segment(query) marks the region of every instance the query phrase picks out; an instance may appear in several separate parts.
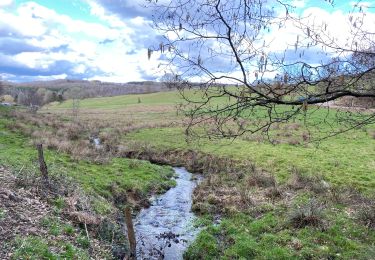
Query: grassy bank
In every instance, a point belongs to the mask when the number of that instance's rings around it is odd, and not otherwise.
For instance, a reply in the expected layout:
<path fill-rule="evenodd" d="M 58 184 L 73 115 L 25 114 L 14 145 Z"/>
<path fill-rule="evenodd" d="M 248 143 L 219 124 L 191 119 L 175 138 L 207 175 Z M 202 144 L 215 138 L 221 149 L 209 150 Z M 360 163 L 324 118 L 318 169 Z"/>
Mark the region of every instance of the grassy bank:
<path fill-rule="evenodd" d="M 222 140 L 215 142 L 203 139 L 196 143 L 191 144 L 185 143 L 184 129 L 180 128 L 163 128 L 157 129 L 146 129 L 126 135 L 125 141 L 138 140 L 160 149 L 190 149 L 216 155 L 222 157 L 226 157 L 238 160 L 250 161 L 254 163 L 259 167 L 275 175 L 279 181 L 284 182 L 288 179 L 295 168 L 309 175 L 320 175 L 333 184 L 354 186 L 364 191 L 366 190 L 370 191 L 375 188 L 375 140 L 365 131 L 359 131 L 334 137 L 318 144 L 302 145 L 279 144 L 275 145 L 265 142 L 250 141 L 238 139 L 234 141 L 230 140 L 228 141 Z"/>
<path fill-rule="evenodd" d="M 116 196 L 126 195 L 127 191 L 139 193 L 139 196 L 144 197 L 148 194 L 162 192 L 174 185 L 174 181 L 170 180 L 173 173 L 172 169 L 169 167 L 154 165 L 148 162 L 137 160 L 114 158 L 107 162 L 102 164 L 96 163 L 86 160 L 77 160 L 73 159 L 67 154 L 52 150 L 45 150 L 45 157 L 49 168 L 50 174 L 59 174 L 63 173 L 73 178 L 84 187 L 86 191 L 95 193 L 108 199 L 112 199 Z M 0 120 L 0 142 L 1 146 L 0 153 L 0 160 L 2 164 L 10 166 L 15 170 L 19 170 L 24 167 L 28 168 L 32 165 L 36 171 L 37 152 L 33 144 L 31 139 L 18 132 L 13 132 L 7 129 L 7 125 L 11 124 L 15 119 L 3 117 Z"/>
<path fill-rule="evenodd" d="M 103 143 L 120 145 L 114 154 L 122 154 L 122 150 L 134 157 L 154 158 L 155 161 L 174 162 L 188 166 L 199 163 L 206 174 L 206 178 L 195 191 L 193 208 L 196 213 L 201 215 L 200 223 L 202 230 L 195 243 L 191 246 L 186 254 L 187 259 L 247 259 L 251 258 L 262 259 L 371 259 L 375 249 L 375 207 L 373 201 L 375 182 L 375 151 L 374 126 L 353 130 L 316 143 L 309 143 L 311 130 L 314 135 L 321 135 L 317 130 L 309 129 L 310 125 L 318 125 L 323 132 L 330 132 L 335 114 L 324 109 L 315 112 L 307 123 L 301 118 L 292 123 L 280 124 L 270 131 L 277 142 L 271 144 L 261 135 L 245 135 L 235 140 L 215 140 L 203 139 L 185 141 L 183 117 L 175 113 L 176 93 L 171 92 L 140 95 L 141 104 L 137 102 L 138 96 L 126 96 L 111 98 L 88 99 L 80 103 L 80 121 L 89 124 L 95 119 L 101 123 L 90 126 L 90 131 L 96 131 L 106 138 Z M 55 104 L 41 112 L 47 115 L 57 115 L 70 121 L 70 102 Z M 111 141 L 107 133 L 117 133 L 116 142 Z M 216 221 L 218 215 L 221 222 Z"/>
<path fill-rule="evenodd" d="M 52 223 L 48 220 L 33 220 L 34 230 L 32 234 L 37 235 L 29 235 L 27 230 L 11 240 L 6 239 L 0 249 L 8 253 L 13 253 L 13 259 L 58 259 L 62 258 L 87 259 L 109 259 L 113 256 L 123 258 L 127 253 L 127 240 L 119 223 L 123 217 L 122 209 L 127 204 L 137 211 L 148 204 L 148 199 L 152 194 L 164 192 L 176 183 L 171 178 L 173 174 L 172 167 L 155 165 L 143 160 L 116 158 L 106 155 L 104 159 L 99 155 L 105 155 L 104 149 L 98 155 L 100 160 L 93 160 L 91 156 L 72 157 L 69 152 L 70 146 L 63 151 L 45 144 L 42 137 L 52 128 L 42 124 L 39 119 L 20 112 L 24 119 L 13 115 L 14 111 L 7 109 L 0 109 L 0 165 L 5 167 L 14 173 L 14 177 L 9 177 L 16 182 L 11 188 L 15 194 L 19 194 L 18 189 L 30 191 L 26 193 L 33 200 L 34 195 L 44 197 L 43 203 L 47 202 L 44 208 L 51 208 L 45 215 L 56 220 Z M 45 146 L 44 152 L 50 178 L 50 184 L 48 189 L 41 184 L 35 142 L 42 142 Z M 0 207 L 0 222 L 13 219 L 5 208 Z M 84 147 L 71 143 L 78 150 L 95 151 L 94 146 Z M 24 212 L 25 217 L 32 219 L 29 212 Z M 87 233 L 86 222 L 90 234 Z M 26 117 L 34 121 L 27 121 Z M 66 133 L 64 128 L 61 132 Z"/>

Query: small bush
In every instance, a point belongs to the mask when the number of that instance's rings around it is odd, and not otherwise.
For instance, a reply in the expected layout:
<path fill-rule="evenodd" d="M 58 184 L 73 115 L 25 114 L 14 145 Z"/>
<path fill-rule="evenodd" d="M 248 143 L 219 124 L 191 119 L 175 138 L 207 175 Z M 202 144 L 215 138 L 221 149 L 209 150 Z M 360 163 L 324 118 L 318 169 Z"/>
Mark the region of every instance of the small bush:
<path fill-rule="evenodd" d="M 282 196 L 282 192 L 279 188 L 275 186 L 276 187 L 272 187 L 268 189 L 267 190 L 265 194 L 265 196 L 272 200 L 272 201 L 278 199 L 276 198 L 280 198 Z"/>
<path fill-rule="evenodd" d="M 298 190 L 299 189 L 308 189 L 318 194 L 326 192 L 330 187 L 328 183 L 323 180 L 321 175 L 310 176 L 302 172 L 300 169 L 293 167 L 292 170 L 292 174 L 290 179 L 288 183 L 288 185 L 290 188 Z"/>
<path fill-rule="evenodd" d="M 361 205 L 365 200 L 365 199 L 359 190 L 352 186 L 340 187 L 336 187 L 334 186 L 329 189 L 330 193 L 329 194 L 329 198 L 336 203 L 342 204 L 345 205 Z"/>
<path fill-rule="evenodd" d="M 306 204 L 298 206 L 292 210 L 290 214 L 289 215 L 289 221 L 292 226 L 296 228 L 303 228 L 307 226 L 319 227 L 323 227 L 324 222 L 323 221 L 323 206 L 318 202 L 314 199 L 310 199 Z"/>
<path fill-rule="evenodd" d="M 99 238 L 104 241 L 110 242 L 112 246 L 112 253 L 116 260 L 117 259 L 123 259 L 126 254 L 129 250 L 127 240 L 121 228 L 117 224 L 112 222 L 108 219 L 104 219 L 100 224 L 97 233 Z"/>
<path fill-rule="evenodd" d="M 66 124 L 65 129 L 65 134 L 67 139 L 70 140 L 78 140 L 80 136 L 82 131 L 83 131 L 82 127 L 81 127 L 77 124 Z"/>
<path fill-rule="evenodd" d="M 248 176 L 246 181 L 248 185 L 252 186 L 265 187 L 273 187 L 276 185 L 276 181 L 274 176 L 265 172 L 259 172 L 255 171 L 255 172 Z"/>
<path fill-rule="evenodd" d="M 255 204 L 252 198 L 252 191 L 247 189 L 247 188 L 242 186 L 241 188 L 240 186 L 239 193 L 243 204 L 248 208 L 252 207 Z"/>
<path fill-rule="evenodd" d="M 370 203 L 372 204 L 364 205 L 358 210 L 358 219 L 365 225 L 370 228 L 375 229 L 375 203 Z"/>

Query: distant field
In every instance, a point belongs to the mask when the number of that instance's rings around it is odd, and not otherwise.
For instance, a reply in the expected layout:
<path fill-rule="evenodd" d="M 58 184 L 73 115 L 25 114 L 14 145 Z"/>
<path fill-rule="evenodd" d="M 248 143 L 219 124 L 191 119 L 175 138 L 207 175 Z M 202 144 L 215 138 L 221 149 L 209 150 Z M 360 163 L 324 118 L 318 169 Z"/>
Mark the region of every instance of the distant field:
<path fill-rule="evenodd" d="M 174 91 L 170 92 L 162 92 L 147 94 L 136 94 L 119 96 L 109 97 L 96 98 L 84 99 L 80 101 L 80 108 L 85 109 L 89 108 L 92 109 L 109 109 L 124 108 L 124 106 L 129 106 L 134 105 L 138 106 L 147 105 L 174 105 L 178 103 L 179 99 L 178 93 Z M 68 99 L 68 101 L 60 103 L 55 102 L 47 106 L 48 109 L 72 109 L 72 101 Z"/>
<path fill-rule="evenodd" d="M 375 126 L 371 126 L 366 129 L 354 130 L 344 134 L 330 138 L 317 144 L 299 145 L 289 144 L 301 135 L 304 129 L 303 122 L 297 122 L 297 130 L 291 130 L 287 127 L 278 130 L 281 139 L 285 138 L 285 143 L 275 145 L 249 136 L 232 141 L 221 140 L 217 141 L 210 141 L 202 139 L 189 144 L 185 143 L 184 129 L 181 124 L 183 118 L 176 115 L 176 106 L 181 100 L 177 92 L 164 92 L 160 93 L 87 99 L 80 101 L 80 116 L 83 121 L 107 122 L 109 127 L 122 127 L 133 125 L 135 130 L 123 137 L 124 144 L 128 141 L 141 141 L 163 149 L 193 149 L 216 155 L 255 162 L 259 166 L 269 172 L 275 174 L 282 181 L 286 180 L 294 167 L 308 174 L 323 176 L 333 183 L 340 185 L 352 185 L 364 190 L 375 189 L 375 139 L 369 134 Z M 52 104 L 42 112 L 71 114 L 72 101 L 68 101 L 60 104 Z M 327 116 L 326 109 L 322 109 L 314 114 L 314 120 L 324 120 Z M 328 126 L 320 125 L 321 129 L 329 130 Z M 142 103 L 137 103 L 139 98 Z M 334 117 L 333 112 L 329 116 Z"/>

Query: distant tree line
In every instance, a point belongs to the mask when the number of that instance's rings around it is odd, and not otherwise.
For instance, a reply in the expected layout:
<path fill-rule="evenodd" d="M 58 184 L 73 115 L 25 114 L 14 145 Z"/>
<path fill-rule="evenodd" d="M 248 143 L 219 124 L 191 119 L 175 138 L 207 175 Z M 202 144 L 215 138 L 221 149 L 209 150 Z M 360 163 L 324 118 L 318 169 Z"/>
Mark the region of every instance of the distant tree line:
<path fill-rule="evenodd" d="M 131 94 L 150 93 L 170 90 L 174 87 L 166 83 L 148 81 L 144 82 L 114 83 L 108 83 L 97 81 L 67 80 L 55 80 L 53 81 L 47 81 L 24 83 L 18 83 L 4 82 L 0 81 L 0 95 L 11 95 L 17 104 L 29 106 L 34 105 L 41 106 L 53 102 L 61 102 L 69 99 L 78 98 L 82 99 L 87 98 L 113 96 Z"/>

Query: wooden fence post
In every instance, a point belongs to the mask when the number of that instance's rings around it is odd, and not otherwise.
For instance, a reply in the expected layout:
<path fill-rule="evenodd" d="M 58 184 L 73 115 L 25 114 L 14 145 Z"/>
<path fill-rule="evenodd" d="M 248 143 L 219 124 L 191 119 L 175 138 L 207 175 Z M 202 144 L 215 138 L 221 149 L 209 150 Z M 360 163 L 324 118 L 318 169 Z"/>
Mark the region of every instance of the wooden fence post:
<path fill-rule="evenodd" d="M 46 165 L 43 152 L 43 148 L 42 144 L 38 144 L 36 145 L 38 152 L 38 158 L 39 162 L 40 170 L 44 184 L 47 185 L 49 184 L 49 180 L 48 173 L 47 165 Z"/>
<path fill-rule="evenodd" d="M 127 233 L 129 242 L 130 250 L 130 259 L 136 259 L 136 240 L 133 223 L 132 219 L 131 208 L 128 206 L 126 206 L 125 211 L 125 218 L 127 229 Z"/>

